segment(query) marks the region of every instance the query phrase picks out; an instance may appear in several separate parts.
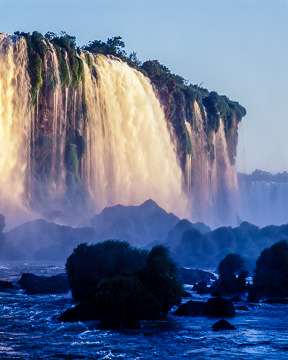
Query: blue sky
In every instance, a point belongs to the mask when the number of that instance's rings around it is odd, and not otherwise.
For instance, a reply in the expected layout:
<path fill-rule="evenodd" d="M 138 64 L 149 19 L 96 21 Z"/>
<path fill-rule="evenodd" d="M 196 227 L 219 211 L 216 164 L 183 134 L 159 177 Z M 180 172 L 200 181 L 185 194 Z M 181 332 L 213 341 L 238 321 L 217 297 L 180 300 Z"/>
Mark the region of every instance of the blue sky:
<path fill-rule="evenodd" d="M 0 32 L 31 31 L 36 30 L 44 34 L 49 30 L 58 33 L 62 30 L 76 36 L 78 45 L 83 45 L 94 39 L 104 40 L 113 36 L 122 36 L 128 51 L 135 51 L 140 60 L 157 59 L 171 70 L 195 84 L 201 84 L 206 88 L 228 96 L 230 99 L 238 101 L 247 108 L 247 115 L 240 126 L 237 165 L 238 170 L 250 172 L 257 168 L 274 172 L 288 170 L 288 117 L 287 113 L 288 99 L 288 0 L 79 0 L 57 0 L 44 1 L 38 0 L 14 1 L 0 0 L 1 9 L 0 18 Z"/>

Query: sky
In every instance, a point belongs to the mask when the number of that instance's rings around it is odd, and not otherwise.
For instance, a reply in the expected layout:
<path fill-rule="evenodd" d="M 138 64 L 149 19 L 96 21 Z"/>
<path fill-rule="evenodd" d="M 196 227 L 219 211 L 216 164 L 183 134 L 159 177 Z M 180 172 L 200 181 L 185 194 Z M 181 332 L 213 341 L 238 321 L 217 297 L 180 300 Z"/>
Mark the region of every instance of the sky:
<path fill-rule="evenodd" d="M 135 51 L 141 61 L 156 59 L 169 68 L 172 72 L 180 75 L 192 83 L 227 96 L 232 100 L 237 101 L 246 108 L 247 113 L 239 128 L 239 139 L 236 164 L 238 171 L 249 173 L 256 169 L 273 172 L 288 171 L 288 117 L 286 109 L 288 105 L 288 0 L 58 0 L 0 0 L 0 32 L 12 33 L 17 30 L 28 32 L 38 31 L 44 34 L 48 31 L 59 33 L 63 30 L 76 37 L 78 46 L 84 45 L 95 39 L 105 41 L 108 37 L 121 36 L 125 43 L 127 52 Z"/>

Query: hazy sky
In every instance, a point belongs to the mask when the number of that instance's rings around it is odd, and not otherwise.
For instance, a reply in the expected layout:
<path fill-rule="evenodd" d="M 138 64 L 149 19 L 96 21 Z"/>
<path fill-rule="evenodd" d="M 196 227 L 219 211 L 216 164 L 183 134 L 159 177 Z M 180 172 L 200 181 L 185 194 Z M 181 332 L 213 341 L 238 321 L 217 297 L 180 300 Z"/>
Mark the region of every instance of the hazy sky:
<path fill-rule="evenodd" d="M 78 45 L 83 45 L 94 39 L 104 40 L 113 36 L 122 36 L 128 51 L 135 51 L 140 60 L 157 59 L 171 70 L 195 84 L 201 84 L 210 91 L 214 90 L 242 104 L 248 111 L 239 130 L 239 139 L 237 165 L 238 170 L 250 172 L 257 168 L 274 172 L 288 170 L 288 118 L 286 107 L 288 108 L 288 0 L 79 0 L 16 0 L 12 1 L 0 0 L 0 32 L 31 31 L 36 30 L 44 34 L 49 30 L 58 33 L 62 30 L 76 36 Z"/>

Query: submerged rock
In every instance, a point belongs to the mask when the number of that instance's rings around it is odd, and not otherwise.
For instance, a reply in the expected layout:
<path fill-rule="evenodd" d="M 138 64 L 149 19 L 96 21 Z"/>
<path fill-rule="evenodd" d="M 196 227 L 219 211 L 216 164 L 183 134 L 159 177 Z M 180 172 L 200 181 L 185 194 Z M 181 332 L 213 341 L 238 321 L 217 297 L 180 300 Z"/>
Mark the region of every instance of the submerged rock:
<path fill-rule="evenodd" d="M 21 288 L 25 290 L 27 294 L 48 294 L 65 293 L 69 291 L 70 289 L 66 274 L 62 274 L 54 276 L 48 277 L 42 276 L 38 276 L 31 273 L 23 273 L 21 278 L 18 282 Z"/>
<path fill-rule="evenodd" d="M 212 325 L 212 327 L 214 331 L 225 330 L 236 330 L 236 328 L 227 321 L 223 319 L 216 322 L 216 323 Z"/>
<path fill-rule="evenodd" d="M 205 310 L 206 314 L 206 315 L 216 317 L 231 317 L 235 316 L 235 310 L 232 301 L 224 298 L 218 297 L 214 298 L 211 298 L 207 301 Z"/>

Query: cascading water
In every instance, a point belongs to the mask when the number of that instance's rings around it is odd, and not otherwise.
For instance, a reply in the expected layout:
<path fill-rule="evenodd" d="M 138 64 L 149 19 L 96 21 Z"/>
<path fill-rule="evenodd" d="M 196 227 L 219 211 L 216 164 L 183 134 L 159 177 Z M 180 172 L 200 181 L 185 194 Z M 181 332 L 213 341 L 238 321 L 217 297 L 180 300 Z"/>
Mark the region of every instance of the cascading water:
<path fill-rule="evenodd" d="M 218 131 L 210 134 L 210 141 L 203 125 L 203 118 L 198 103 L 194 101 L 195 117 L 193 127 L 187 122 L 185 123 L 190 139 L 192 147 L 192 155 L 186 155 L 186 164 L 185 169 L 186 187 L 190 195 L 192 204 L 191 211 L 193 220 L 203 221 L 213 226 L 225 224 L 235 224 L 236 220 L 235 198 L 237 193 L 238 186 L 235 166 L 231 164 L 229 156 L 223 121 L 220 117 Z M 206 150 L 208 143 L 211 150 Z"/>
<path fill-rule="evenodd" d="M 96 61 L 97 73 L 97 80 L 92 74 L 89 67 L 85 64 L 85 92 L 88 112 L 87 133 L 87 153 L 84 159 L 83 170 L 82 174 L 93 202 L 98 210 L 108 205 L 123 204 L 138 204 L 150 198 L 166 209 L 184 217 L 187 204 L 187 199 L 182 189 L 182 173 L 177 161 L 177 156 L 168 131 L 164 113 L 149 81 L 140 73 L 132 69 L 126 64 L 119 61 L 98 56 Z"/>
<path fill-rule="evenodd" d="M 212 188 L 215 207 L 214 214 L 218 215 L 218 219 L 216 218 L 220 225 L 224 218 L 226 224 L 236 224 L 236 198 L 238 189 L 237 174 L 235 166 L 230 163 L 227 146 L 223 121 L 220 117 L 219 127 L 218 131 L 214 135 L 213 144 L 214 142 L 215 156 L 215 160 L 212 167 Z"/>
<path fill-rule="evenodd" d="M 222 215 L 230 213 L 231 195 L 237 188 L 236 170 L 231 163 L 234 152 L 228 149 L 237 135 L 237 122 L 227 138 L 222 120 L 216 133 L 209 124 L 207 111 L 200 99 L 201 109 L 197 100 L 189 103 L 194 110 L 186 122 L 180 96 L 169 94 L 175 88 L 172 83 L 164 89 L 165 100 L 157 95 L 149 79 L 117 58 L 107 57 L 77 50 L 69 51 L 57 43 L 34 34 L 22 36 L 0 35 L 0 211 L 7 216 L 16 208 L 31 209 L 50 219 L 69 221 L 66 216 L 72 214 L 74 224 L 82 215 L 86 218 L 105 207 L 118 204 L 137 205 L 150 198 L 157 202 L 160 206 L 180 216 L 213 224 L 218 215 L 217 223 L 230 222 Z M 182 146 L 189 136 L 192 150 Z M 35 87 L 35 80 L 41 76 L 40 87 Z"/>
<path fill-rule="evenodd" d="M 24 211 L 28 204 L 29 194 L 30 170 L 30 145 L 31 123 L 31 113 L 29 109 L 29 98 L 30 80 L 26 69 L 28 61 L 27 52 L 27 48 L 25 39 L 14 36 L 9 36 L 5 34 L 0 34 L 0 210 L 7 214 L 12 213 L 20 209 Z"/>

